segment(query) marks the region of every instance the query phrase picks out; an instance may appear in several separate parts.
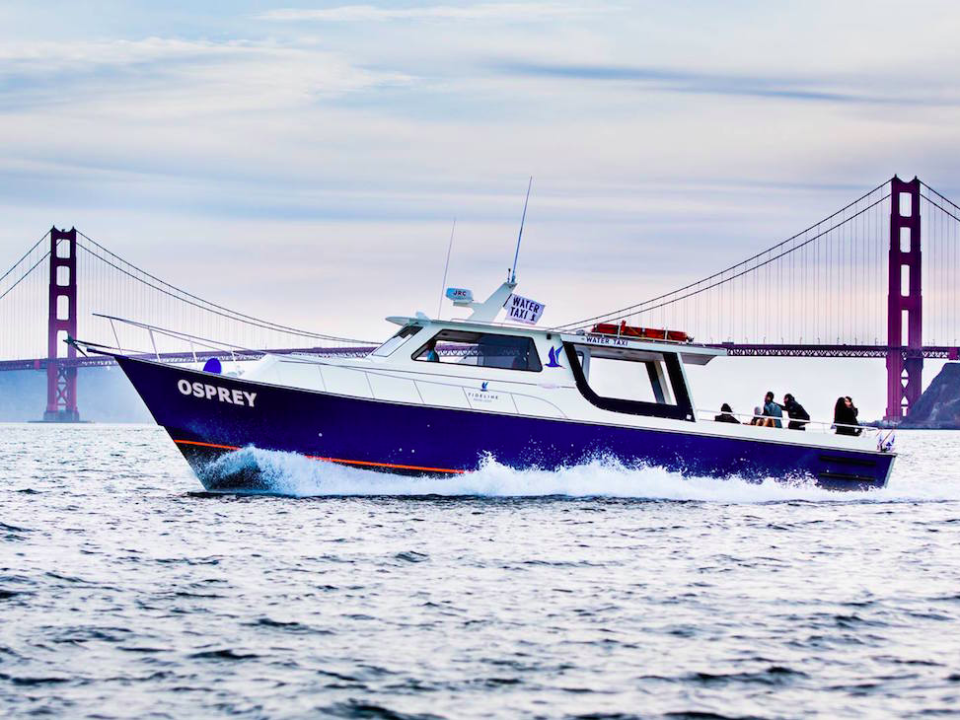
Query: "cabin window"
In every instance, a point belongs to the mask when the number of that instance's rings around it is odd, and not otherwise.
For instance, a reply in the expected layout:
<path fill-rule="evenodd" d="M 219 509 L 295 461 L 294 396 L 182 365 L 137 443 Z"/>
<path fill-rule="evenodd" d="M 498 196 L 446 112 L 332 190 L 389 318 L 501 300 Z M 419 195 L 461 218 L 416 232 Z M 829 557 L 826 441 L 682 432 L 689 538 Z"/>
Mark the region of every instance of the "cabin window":
<path fill-rule="evenodd" d="M 641 361 L 627 361 L 598 357 L 590 359 L 589 370 L 584 373 L 591 388 L 600 396 L 628 400 L 633 400 L 654 403 L 661 402 L 673 405 L 673 395 L 660 358 Z"/>
<path fill-rule="evenodd" d="M 630 350 L 581 348 L 565 343 L 568 358 L 578 388 L 583 396 L 595 406 L 616 412 L 688 420 L 693 420 L 693 412 L 679 357 L 676 353 Z"/>
<path fill-rule="evenodd" d="M 407 325 L 373 351 L 371 355 L 379 357 L 385 357 L 391 354 L 410 337 L 420 332 L 423 328 L 417 325 Z"/>
<path fill-rule="evenodd" d="M 542 371 L 542 365 L 532 338 L 526 337 L 488 333 L 467 332 L 458 330 L 442 330 L 414 353 L 413 358 L 418 361 L 515 370 L 537 372 Z"/>

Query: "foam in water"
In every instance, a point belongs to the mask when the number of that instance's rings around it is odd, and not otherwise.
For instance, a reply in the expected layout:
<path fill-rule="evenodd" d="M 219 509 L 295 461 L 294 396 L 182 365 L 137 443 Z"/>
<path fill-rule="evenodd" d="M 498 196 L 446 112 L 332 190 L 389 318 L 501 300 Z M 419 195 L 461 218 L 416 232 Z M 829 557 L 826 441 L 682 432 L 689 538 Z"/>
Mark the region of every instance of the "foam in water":
<path fill-rule="evenodd" d="M 785 483 L 769 478 L 761 482 L 732 478 L 693 477 L 655 467 L 627 468 L 614 461 L 600 460 L 555 471 L 534 469 L 514 470 L 489 458 L 478 471 L 450 477 L 414 477 L 393 475 L 309 459 L 296 454 L 247 448 L 225 455 L 207 470 L 205 485 L 217 487 L 216 477 L 257 477 L 256 487 L 251 492 L 298 497 L 325 496 L 424 496 L 542 497 L 546 496 L 631 498 L 685 501 L 689 500 L 740 503 L 774 502 L 793 500 L 842 502 L 856 500 L 943 499 L 917 497 L 915 492 L 908 496 L 888 490 L 847 493 L 825 490 L 810 482 Z"/>

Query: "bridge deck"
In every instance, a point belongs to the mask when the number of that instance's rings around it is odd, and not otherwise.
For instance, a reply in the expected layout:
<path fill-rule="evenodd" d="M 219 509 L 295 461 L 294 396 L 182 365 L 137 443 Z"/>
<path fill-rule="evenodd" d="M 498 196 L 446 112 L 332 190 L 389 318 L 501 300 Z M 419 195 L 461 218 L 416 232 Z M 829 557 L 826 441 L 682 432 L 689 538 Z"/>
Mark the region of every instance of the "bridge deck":
<path fill-rule="evenodd" d="M 924 346 L 919 350 L 901 346 L 875 345 L 854 345 L 758 344 L 718 343 L 710 346 L 727 349 L 729 356 L 746 357 L 803 357 L 826 358 L 885 358 L 892 352 L 901 352 L 905 358 L 921 357 L 928 359 L 938 359 L 955 360 L 960 359 L 960 348 L 953 346 Z"/>

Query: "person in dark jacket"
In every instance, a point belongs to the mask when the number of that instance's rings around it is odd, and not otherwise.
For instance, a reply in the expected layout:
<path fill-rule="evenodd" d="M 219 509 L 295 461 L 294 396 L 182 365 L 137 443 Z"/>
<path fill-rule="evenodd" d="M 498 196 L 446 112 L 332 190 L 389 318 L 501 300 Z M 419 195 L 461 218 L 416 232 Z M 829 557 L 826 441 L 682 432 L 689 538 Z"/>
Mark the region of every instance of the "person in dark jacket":
<path fill-rule="evenodd" d="M 733 414 L 731 406 L 727 403 L 723 403 L 721 407 L 721 413 L 715 416 L 715 421 L 729 423 L 740 424 L 740 422 Z"/>
<path fill-rule="evenodd" d="M 810 417 L 806 410 L 796 400 L 792 394 L 786 393 L 784 397 L 783 409 L 787 412 L 790 418 L 788 425 L 788 429 L 805 430 L 805 425 L 810 421 Z"/>
<path fill-rule="evenodd" d="M 834 422 L 836 426 L 836 434 L 842 435 L 859 436 L 862 432 L 857 417 L 858 411 L 849 397 L 839 397 L 835 405 Z"/>
<path fill-rule="evenodd" d="M 765 425 L 771 425 L 777 428 L 782 428 L 782 423 L 783 411 L 780 405 L 775 402 L 775 397 L 773 391 L 768 391 L 765 397 L 763 411 L 763 415 L 771 419 L 764 422 Z"/>
<path fill-rule="evenodd" d="M 845 396 L 845 401 L 852 411 L 854 416 L 858 418 L 859 414 L 859 409 L 855 405 L 851 397 L 849 396 Z"/>

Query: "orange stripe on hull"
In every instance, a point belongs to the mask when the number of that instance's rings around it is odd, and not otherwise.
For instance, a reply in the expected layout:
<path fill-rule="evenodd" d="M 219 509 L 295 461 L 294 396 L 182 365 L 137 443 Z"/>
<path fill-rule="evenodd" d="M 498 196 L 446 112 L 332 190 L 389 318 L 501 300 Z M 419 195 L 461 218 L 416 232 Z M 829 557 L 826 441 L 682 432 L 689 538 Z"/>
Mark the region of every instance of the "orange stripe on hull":
<path fill-rule="evenodd" d="M 193 441 L 181 440 L 175 440 L 173 441 L 179 445 L 187 445 L 229 450 L 239 450 L 240 448 L 236 446 L 233 446 Z"/>
<path fill-rule="evenodd" d="M 350 465 L 430 472 L 436 472 L 452 474 L 464 474 L 464 470 L 429 467 L 412 465 L 376 462 L 317 456 L 303 456 L 309 459 Z M 174 439 L 175 444 L 203 447 L 234 451 L 242 448 L 236 446 Z"/>

